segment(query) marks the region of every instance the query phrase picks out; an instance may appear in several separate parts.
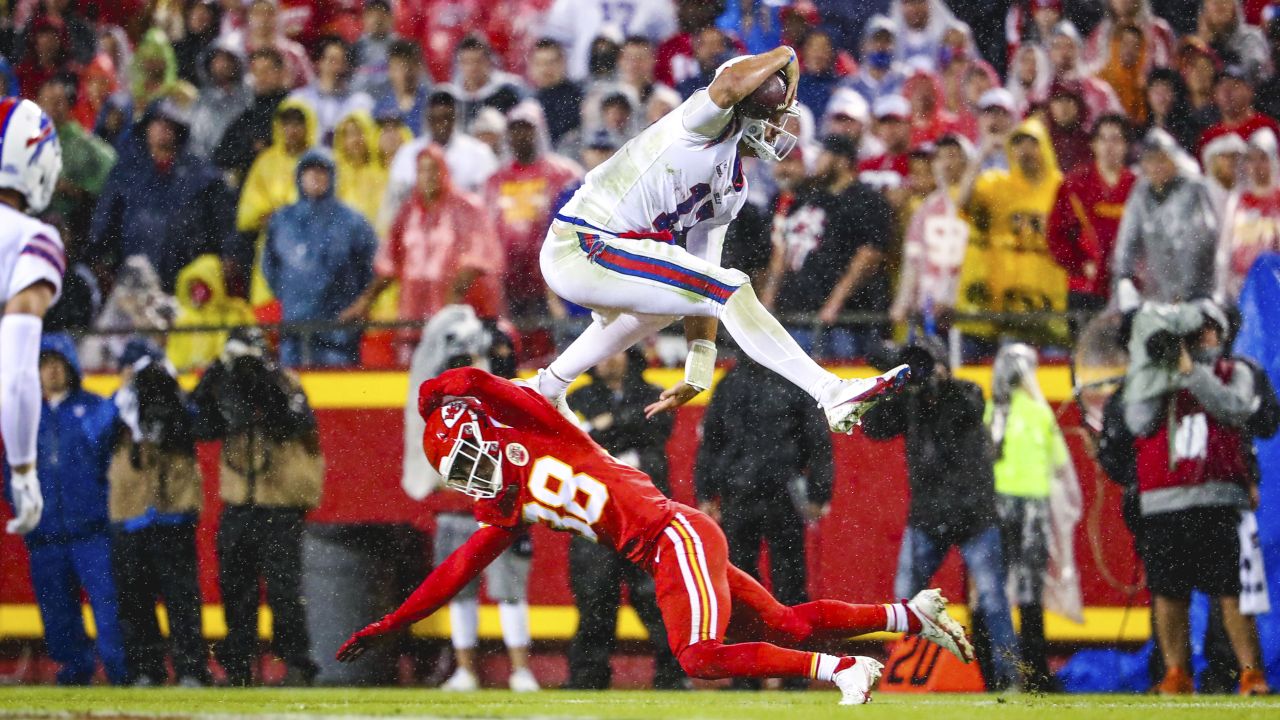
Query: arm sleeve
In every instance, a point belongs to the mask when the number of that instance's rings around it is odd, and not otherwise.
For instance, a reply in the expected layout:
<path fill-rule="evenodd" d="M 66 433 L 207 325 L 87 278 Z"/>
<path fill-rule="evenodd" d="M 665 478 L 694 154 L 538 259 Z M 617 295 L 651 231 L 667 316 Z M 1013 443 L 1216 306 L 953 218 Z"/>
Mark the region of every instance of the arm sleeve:
<path fill-rule="evenodd" d="M 402 605 L 383 619 L 392 630 L 407 626 L 436 612 L 514 542 L 518 533 L 512 530 L 491 526 L 483 526 L 429 574 L 426 578 Z"/>
<path fill-rule="evenodd" d="M 0 435 L 3 439 L 7 457 L 11 466 L 25 465 L 36 461 L 37 433 L 41 408 L 40 381 L 38 368 L 42 318 L 28 314 L 5 314 L 0 320 Z"/>
<path fill-rule="evenodd" d="M 1134 189 L 1127 201 L 1117 235 L 1112 264 L 1113 281 L 1135 277 L 1137 248 L 1142 225 L 1140 193 L 1146 191 L 1141 187 Z"/>
<path fill-rule="evenodd" d="M 705 140 L 712 140 L 718 137 L 733 118 L 733 107 L 721 108 L 712 99 L 705 88 L 694 93 L 679 109 L 684 129 L 692 135 Z"/>
<path fill-rule="evenodd" d="M 512 383 L 475 368 L 460 368 L 446 372 L 422 384 L 419 393 L 419 413 L 425 419 L 449 398 L 473 397 L 479 400 L 486 413 L 491 417 L 505 424 L 514 425 L 532 421 L 552 428 L 559 432 L 582 432 L 560 415 L 551 404 L 531 389 L 519 387 Z"/>
<path fill-rule="evenodd" d="M 1244 427 L 1259 407 L 1260 401 L 1255 391 L 1253 370 L 1243 363 L 1235 362 L 1230 382 L 1224 383 L 1205 365 L 1196 365 L 1186 380 L 1186 387 L 1214 418 L 1233 427 Z"/>

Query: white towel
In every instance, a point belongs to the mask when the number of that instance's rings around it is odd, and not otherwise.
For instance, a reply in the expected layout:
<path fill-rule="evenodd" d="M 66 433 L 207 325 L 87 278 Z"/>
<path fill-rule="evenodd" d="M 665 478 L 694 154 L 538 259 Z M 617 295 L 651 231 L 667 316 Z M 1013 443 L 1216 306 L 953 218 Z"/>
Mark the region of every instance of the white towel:
<path fill-rule="evenodd" d="M 1258 536 L 1258 525 L 1253 511 L 1243 511 L 1238 529 L 1241 546 L 1240 559 L 1240 569 L 1241 591 L 1239 600 L 1240 612 L 1245 615 L 1256 615 L 1270 612 L 1271 609 L 1262 552 Z"/>

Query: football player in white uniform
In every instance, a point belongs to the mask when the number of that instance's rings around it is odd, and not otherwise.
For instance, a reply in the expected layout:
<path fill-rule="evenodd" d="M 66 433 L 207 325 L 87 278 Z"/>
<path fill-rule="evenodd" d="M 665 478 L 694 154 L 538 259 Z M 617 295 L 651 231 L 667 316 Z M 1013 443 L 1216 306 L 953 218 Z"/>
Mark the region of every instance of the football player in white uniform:
<path fill-rule="evenodd" d="M 0 320 L 0 429 L 12 474 L 10 479 L 15 515 L 5 528 L 12 534 L 26 534 L 37 526 L 44 506 L 35 469 L 37 432 L 41 409 L 41 390 L 38 365 L 43 316 L 60 294 L 66 259 L 62 240 L 54 228 L 26 214 L 42 212 L 50 201 L 62 164 L 61 149 L 53 122 L 34 102 L 8 96 L 0 100 L 0 279 L 5 309 Z"/>
<path fill-rule="evenodd" d="M 588 368 L 683 317 L 690 346 L 684 380 L 647 409 L 650 414 L 679 406 L 710 386 L 716 355 L 714 340 L 719 321 L 747 355 L 806 390 L 823 408 L 833 431 L 848 432 L 879 395 L 904 385 L 908 371 L 904 365 L 870 380 L 842 380 L 813 361 L 759 302 L 745 273 L 719 266 L 725 233 L 747 197 L 741 157 L 746 154 L 777 162 L 795 146 L 798 114 L 794 100 L 799 73 L 794 50 L 784 46 L 763 54 L 736 58 L 722 65 L 711 83 L 638 135 L 585 177 L 584 184 L 557 214 L 541 249 L 540 262 L 545 281 L 560 297 L 595 311 L 593 324 L 534 380 L 539 392 L 567 412 L 563 397 L 568 384 Z M 767 82 L 779 90 L 769 106 L 762 106 Z"/>

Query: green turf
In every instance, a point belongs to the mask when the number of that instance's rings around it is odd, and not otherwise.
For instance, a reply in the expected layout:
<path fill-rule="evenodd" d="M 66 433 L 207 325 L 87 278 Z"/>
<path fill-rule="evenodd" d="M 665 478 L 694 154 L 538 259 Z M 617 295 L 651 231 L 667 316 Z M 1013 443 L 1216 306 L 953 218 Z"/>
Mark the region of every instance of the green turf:
<path fill-rule="evenodd" d="M 878 693 L 873 704 L 860 707 L 838 707 L 835 691 L 812 691 L 803 693 L 702 691 L 682 693 L 622 691 L 584 692 L 547 691 L 526 696 L 496 690 L 463 695 L 423 689 L 306 689 L 205 690 L 15 687 L 0 689 L 0 717 L 58 717 L 131 718 L 229 714 L 245 716 L 316 715 L 524 718 L 599 718 L 603 720 L 689 718 L 744 720 L 799 720 L 840 717 L 930 720 L 1101 718 L 1108 720 L 1176 720 L 1182 718 L 1280 718 L 1280 700 L 1215 697 L 1164 699 L 1141 696 L 1034 696 L 942 695 L 906 696 Z"/>

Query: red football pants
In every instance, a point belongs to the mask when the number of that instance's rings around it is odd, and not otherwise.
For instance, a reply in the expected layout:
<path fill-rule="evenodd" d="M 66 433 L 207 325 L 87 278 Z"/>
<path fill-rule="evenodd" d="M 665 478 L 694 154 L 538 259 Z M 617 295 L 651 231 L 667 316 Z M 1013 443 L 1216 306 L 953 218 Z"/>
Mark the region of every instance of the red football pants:
<path fill-rule="evenodd" d="M 887 612 L 884 605 L 856 605 L 830 600 L 821 600 L 792 607 L 782 605 L 753 578 L 728 562 L 727 542 L 721 528 L 703 513 L 678 503 L 675 517 L 665 529 L 645 567 L 655 579 L 657 601 L 661 609 L 672 651 L 690 677 L 709 679 L 732 677 L 815 677 L 819 654 L 779 646 L 794 646 L 812 638 L 845 638 L 886 629 Z M 726 634 L 743 642 L 726 644 Z"/>

